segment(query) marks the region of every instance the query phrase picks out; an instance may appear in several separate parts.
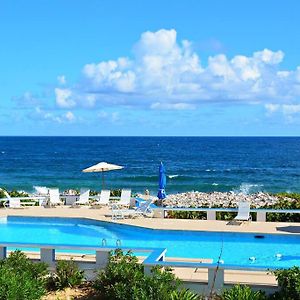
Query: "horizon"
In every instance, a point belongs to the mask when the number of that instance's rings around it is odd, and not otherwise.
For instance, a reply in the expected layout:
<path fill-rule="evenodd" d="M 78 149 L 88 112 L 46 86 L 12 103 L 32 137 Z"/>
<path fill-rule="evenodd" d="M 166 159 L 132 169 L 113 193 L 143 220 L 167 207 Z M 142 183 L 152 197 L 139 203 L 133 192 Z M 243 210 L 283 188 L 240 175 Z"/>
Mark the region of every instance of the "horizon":
<path fill-rule="evenodd" d="M 300 52 L 299 33 L 300 20 L 297 15 L 300 5 L 296 0 L 289 1 L 288 5 L 282 1 L 247 1 L 240 5 L 232 0 L 225 3 L 219 0 L 201 1 L 190 0 L 169 4 L 167 0 L 138 3 L 139 1 L 124 2 L 119 0 L 79 2 L 70 4 L 67 0 L 47 0 L 42 3 L 30 0 L 25 3 L 18 1 L 2 1 L 0 5 L 0 30 L 3 42 L 1 49 L 0 64 L 5 72 L 0 73 L 0 136 L 58 136 L 104 136 L 129 136 L 256 137 L 300 137 Z"/>
<path fill-rule="evenodd" d="M 75 135 L 22 135 L 0 135 L 0 138 L 9 137 L 13 138 L 16 137 L 22 137 L 20 138 L 26 137 L 30 138 L 39 137 L 43 137 L 64 138 L 72 137 L 85 138 L 89 137 L 94 138 L 103 138 L 101 137 L 108 138 L 156 138 L 300 138 L 300 136 L 262 136 L 253 136 L 250 135 L 246 136 L 203 136 L 199 136 L 177 135 L 179 136 L 171 135 L 163 135 L 165 136 L 159 135 L 150 135 L 146 136 L 138 135 L 106 135 L 81 135 L 83 136 Z"/>

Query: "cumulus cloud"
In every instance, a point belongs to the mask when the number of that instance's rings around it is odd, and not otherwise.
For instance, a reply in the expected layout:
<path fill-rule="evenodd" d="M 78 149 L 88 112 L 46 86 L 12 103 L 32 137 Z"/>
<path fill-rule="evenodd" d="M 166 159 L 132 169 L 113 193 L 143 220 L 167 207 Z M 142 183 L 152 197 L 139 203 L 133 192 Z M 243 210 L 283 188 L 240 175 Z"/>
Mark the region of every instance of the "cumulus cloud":
<path fill-rule="evenodd" d="M 283 114 L 283 116 L 287 118 L 289 121 L 293 120 L 292 118 L 297 115 L 300 115 L 300 104 L 277 104 L 269 103 L 265 105 L 265 109 L 266 109 L 268 115 L 270 116 L 276 113 Z"/>
<path fill-rule="evenodd" d="M 73 93 L 71 89 L 67 89 L 55 88 L 56 103 L 59 107 L 63 108 L 67 108 L 75 106 L 75 101 L 71 98 Z"/>
<path fill-rule="evenodd" d="M 62 114 L 55 114 L 52 112 L 47 111 L 43 109 L 40 107 L 35 107 L 34 113 L 30 116 L 34 119 L 36 119 L 45 120 L 60 124 L 63 123 L 69 123 L 75 121 L 75 115 L 70 111 L 67 112 Z"/>
<path fill-rule="evenodd" d="M 258 103 L 289 104 L 300 96 L 300 66 L 295 70 L 280 70 L 280 64 L 284 58 L 284 54 L 281 50 L 275 51 L 267 49 L 254 52 L 251 56 L 239 55 L 230 58 L 223 54 L 214 55 L 209 57 L 207 63 L 201 62 L 200 55 L 193 50 L 193 44 L 188 40 L 178 41 L 175 29 L 168 30 L 162 29 L 155 32 L 147 31 L 142 34 L 139 41 L 133 47 L 133 57 L 121 57 L 117 59 L 86 64 L 83 68 L 81 81 L 69 86 L 55 88 L 56 104 L 62 108 L 70 108 L 76 106 L 92 107 L 96 105 L 104 106 L 123 105 L 127 106 L 136 105 L 156 109 L 191 109 L 202 103 L 225 102 Z M 64 76 L 59 81 L 64 84 L 66 83 Z"/>

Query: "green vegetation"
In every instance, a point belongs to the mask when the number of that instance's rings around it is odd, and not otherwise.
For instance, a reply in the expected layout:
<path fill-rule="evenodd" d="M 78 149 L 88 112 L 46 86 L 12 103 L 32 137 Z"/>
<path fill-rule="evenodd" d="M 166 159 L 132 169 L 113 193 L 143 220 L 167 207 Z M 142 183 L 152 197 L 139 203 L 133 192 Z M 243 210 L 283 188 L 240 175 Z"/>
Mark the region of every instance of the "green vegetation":
<path fill-rule="evenodd" d="M 76 263 L 72 260 L 68 261 L 58 261 L 56 266 L 56 270 L 55 273 L 50 276 L 48 286 L 51 289 L 57 289 L 61 290 L 67 287 L 73 287 L 79 285 L 83 282 L 84 278 L 84 272 L 80 270 L 79 269 Z"/>
<path fill-rule="evenodd" d="M 192 300 L 197 299 L 198 296 L 187 290 L 182 290 L 180 281 L 171 271 L 168 267 L 164 270 L 158 266 L 151 268 L 151 275 L 144 275 L 144 266 L 138 263 L 138 259 L 129 252 L 124 254 L 120 249 L 110 253 L 109 262 L 105 270 L 100 272 L 94 286 L 99 292 L 103 299 L 111 299 L 128 300 L 132 299 L 147 300 L 169 300 L 181 299 Z"/>
<path fill-rule="evenodd" d="M 292 193 L 293 194 L 286 193 L 282 193 L 277 195 L 279 197 L 279 201 L 275 204 L 273 205 L 265 206 L 265 208 L 284 209 L 300 209 L 300 194 Z M 300 222 L 300 214 L 294 214 L 272 213 L 268 213 L 267 216 L 267 221 L 278 222 Z M 291 199 L 289 200 L 285 199 L 287 198 Z"/>
<path fill-rule="evenodd" d="M 222 293 L 221 298 L 223 300 L 266 300 L 267 298 L 264 292 L 260 291 L 253 291 L 250 287 L 243 285 L 235 285 L 230 289 L 226 290 Z"/>
<path fill-rule="evenodd" d="M 105 270 L 99 271 L 98 276 L 93 286 L 95 291 L 100 299 L 115 300 L 195 300 L 205 299 L 189 290 L 183 288 L 182 283 L 172 272 L 170 268 L 163 268 L 159 266 L 152 267 L 150 275 L 144 275 L 144 266 L 138 263 L 138 260 L 130 251 L 124 254 L 120 249 L 110 253 L 109 262 Z M 16 251 L 11 253 L 9 257 L 0 261 L 0 300 L 40 300 L 50 290 L 54 290 L 77 286 L 82 284 L 84 280 L 83 271 L 79 270 L 74 261 L 59 261 L 54 274 L 49 273 L 47 264 L 41 263 L 33 263 L 20 251 Z M 262 291 L 253 291 L 250 287 L 243 285 L 236 285 L 229 289 L 225 290 L 219 295 L 215 295 L 208 299 L 216 300 L 300 300 L 300 267 L 295 267 L 285 270 L 277 270 L 274 273 L 278 281 L 279 291 L 272 295 L 268 296 Z M 88 282 L 86 286 L 90 286 Z"/>
<path fill-rule="evenodd" d="M 29 260 L 21 251 L 16 251 L 11 253 L 7 259 L 0 261 L 0 299 L 3 300 L 34 300 L 39 299 L 46 293 L 47 271 L 47 265 L 40 263 L 34 263 Z"/>
<path fill-rule="evenodd" d="M 275 209 L 300 209 L 300 193 L 280 193 L 275 195 L 279 198 L 277 203 L 273 205 L 266 205 L 262 208 Z M 178 211 L 169 211 L 168 214 L 168 218 L 187 219 L 195 219 L 206 220 L 206 212 L 200 212 Z M 272 222 L 300 222 L 300 214 L 294 214 L 272 213 L 267 213 L 267 221 Z M 228 221 L 233 219 L 237 214 L 233 212 L 216 212 L 216 220 L 226 220 Z M 256 214 L 251 212 L 252 220 L 256 221 Z M 289 200 L 285 199 L 289 197 Z M 218 208 L 215 205 L 214 208 Z"/>
<path fill-rule="evenodd" d="M 271 299 L 282 300 L 300 300 L 300 268 L 298 267 L 291 267 L 293 268 L 282 270 L 278 270 L 274 272 L 280 288 L 280 291 L 274 294 L 271 298 Z"/>

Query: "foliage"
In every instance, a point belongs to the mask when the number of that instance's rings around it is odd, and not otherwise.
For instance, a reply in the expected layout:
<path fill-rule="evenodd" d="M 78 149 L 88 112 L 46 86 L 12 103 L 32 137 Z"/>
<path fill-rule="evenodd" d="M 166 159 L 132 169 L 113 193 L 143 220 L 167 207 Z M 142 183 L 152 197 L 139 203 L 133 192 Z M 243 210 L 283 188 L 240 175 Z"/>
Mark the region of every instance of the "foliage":
<path fill-rule="evenodd" d="M 111 190 L 111 195 L 110 193 L 111 197 L 120 197 L 121 195 L 121 190 L 119 189 L 114 189 L 116 190 Z"/>
<path fill-rule="evenodd" d="M 274 272 L 280 288 L 280 291 L 274 294 L 273 299 L 292 300 L 300 300 L 300 268 L 295 266 L 289 269 L 278 270 Z"/>
<path fill-rule="evenodd" d="M 243 285 L 236 285 L 229 289 L 224 291 L 221 296 L 221 299 L 226 300 L 263 300 L 267 299 L 264 292 L 260 291 L 253 291 L 250 287 Z"/>
<path fill-rule="evenodd" d="M 285 194 L 279 194 L 279 200 L 276 204 L 272 205 L 267 205 L 263 208 L 284 209 L 300 209 L 300 201 L 296 198 L 300 198 L 300 194 L 287 194 L 283 193 Z M 276 222 L 300 222 L 300 214 L 294 214 L 274 213 L 268 213 L 267 216 L 267 221 Z M 286 198 L 290 198 L 291 200 L 286 199 Z"/>
<path fill-rule="evenodd" d="M 279 198 L 283 198 L 285 197 L 290 198 L 296 200 L 300 200 L 300 193 L 288 193 L 284 192 L 286 193 L 279 193 L 275 196 L 281 197 Z"/>
<path fill-rule="evenodd" d="M 138 260 L 130 251 L 124 254 L 121 250 L 117 250 L 110 253 L 109 262 L 105 270 L 99 273 L 95 285 L 96 290 L 98 290 L 103 299 L 136 300 L 163 300 L 182 299 L 191 300 L 196 299 L 191 292 L 181 292 L 185 298 L 179 298 L 181 282 L 175 276 L 168 267 L 164 271 L 161 266 L 156 266 L 151 269 L 151 275 L 144 275 L 144 266 L 138 263 Z"/>
<path fill-rule="evenodd" d="M 12 190 L 13 191 L 9 192 L 9 195 L 12 197 L 27 197 L 29 196 L 28 193 L 22 191 Z"/>
<path fill-rule="evenodd" d="M 205 220 L 206 218 L 206 212 L 204 211 L 168 211 L 168 215 L 167 216 L 168 218 L 185 219 L 196 219 Z"/>
<path fill-rule="evenodd" d="M 197 300 L 202 299 L 199 296 L 187 289 L 183 289 L 179 290 L 174 290 L 170 295 L 170 300 Z"/>
<path fill-rule="evenodd" d="M 33 300 L 40 299 L 46 292 L 45 288 L 46 284 L 47 265 L 43 263 L 34 263 L 29 260 L 25 255 L 25 254 L 19 251 L 14 251 L 16 252 L 12 252 L 8 258 L 0 261 L 0 300 Z"/>
<path fill-rule="evenodd" d="M 68 261 L 58 261 L 56 267 L 56 272 L 50 277 L 49 282 L 48 284 L 49 288 L 56 289 L 63 289 L 67 287 L 73 287 L 77 285 L 81 284 L 84 279 L 84 272 L 80 270 L 79 269 L 76 263 L 72 260 Z"/>

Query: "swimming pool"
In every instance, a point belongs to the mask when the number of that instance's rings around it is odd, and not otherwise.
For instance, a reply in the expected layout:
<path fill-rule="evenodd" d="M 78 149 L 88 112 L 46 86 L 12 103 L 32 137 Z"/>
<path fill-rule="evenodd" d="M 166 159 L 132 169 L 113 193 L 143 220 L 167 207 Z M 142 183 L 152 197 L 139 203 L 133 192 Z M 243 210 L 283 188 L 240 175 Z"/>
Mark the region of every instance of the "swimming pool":
<path fill-rule="evenodd" d="M 28 243 L 62 245 L 81 245 L 98 247 L 102 245 L 102 239 L 106 240 L 107 246 L 115 247 L 118 240 L 121 240 L 121 247 L 132 248 L 138 247 L 151 248 L 167 248 L 166 257 L 206 259 L 213 259 L 213 262 L 217 262 L 220 255 L 225 264 L 248 267 L 263 266 L 271 268 L 287 268 L 295 265 L 300 266 L 300 235 L 261 234 L 236 233 L 169 230 L 156 230 L 140 227 L 84 219 L 70 218 L 11 217 L 0 218 L 0 243 Z"/>

